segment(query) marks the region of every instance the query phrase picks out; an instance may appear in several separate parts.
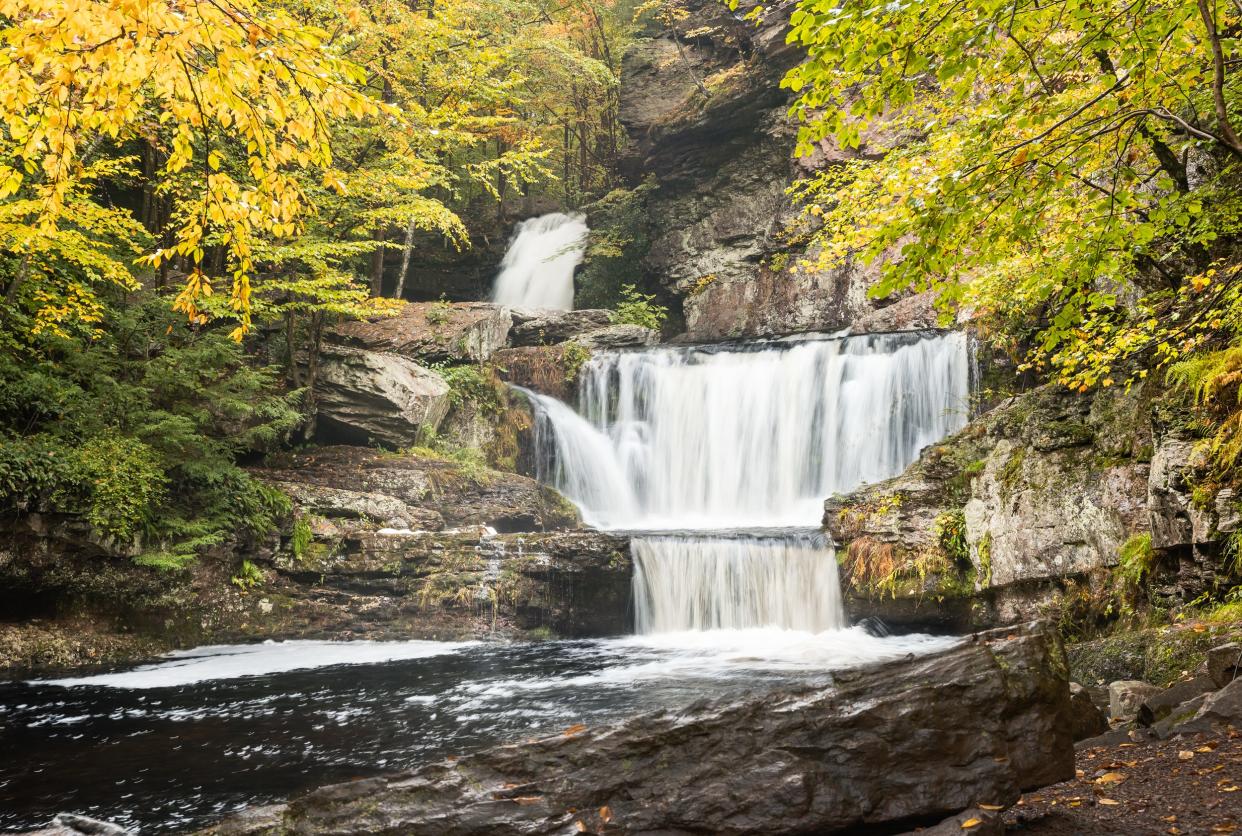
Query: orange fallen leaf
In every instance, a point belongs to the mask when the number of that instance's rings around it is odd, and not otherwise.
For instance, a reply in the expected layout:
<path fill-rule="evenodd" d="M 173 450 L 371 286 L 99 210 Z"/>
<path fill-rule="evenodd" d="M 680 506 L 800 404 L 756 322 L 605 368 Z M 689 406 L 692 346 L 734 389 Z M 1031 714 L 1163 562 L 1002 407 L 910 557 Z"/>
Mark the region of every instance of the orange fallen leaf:
<path fill-rule="evenodd" d="M 587 826 L 582 820 L 576 820 L 575 823 L 575 827 L 578 832 L 583 833 L 587 832 Z"/>
<path fill-rule="evenodd" d="M 1109 806 L 1115 806 L 1121 804 L 1118 801 L 1110 798 L 1100 798 L 1096 800 L 1098 804 Z"/>
<path fill-rule="evenodd" d="M 1004 809 L 1003 805 L 985 804 L 981 803 L 976 805 L 978 808 L 989 811 L 999 811 Z"/>
<path fill-rule="evenodd" d="M 962 822 L 961 829 L 970 829 L 978 826 L 982 824 L 982 820 L 976 817 L 972 817 Z"/>
<path fill-rule="evenodd" d="M 602 821 L 606 823 L 611 821 L 612 817 L 612 813 L 609 806 L 602 806 L 599 811 L 599 815 Z"/>
<path fill-rule="evenodd" d="M 1097 778 L 1095 782 L 1099 784 L 1121 783 L 1126 780 L 1126 776 L 1124 774 L 1117 772 L 1108 772 Z"/>
<path fill-rule="evenodd" d="M 570 737 L 580 734 L 587 730 L 587 725 L 579 723 L 569 727 L 562 732 L 563 736 Z"/>
<path fill-rule="evenodd" d="M 543 800 L 543 796 L 522 796 L 518 797 L 515 797 L 510 800 L 522 806 L 526 806 L 538 803 Z"/>

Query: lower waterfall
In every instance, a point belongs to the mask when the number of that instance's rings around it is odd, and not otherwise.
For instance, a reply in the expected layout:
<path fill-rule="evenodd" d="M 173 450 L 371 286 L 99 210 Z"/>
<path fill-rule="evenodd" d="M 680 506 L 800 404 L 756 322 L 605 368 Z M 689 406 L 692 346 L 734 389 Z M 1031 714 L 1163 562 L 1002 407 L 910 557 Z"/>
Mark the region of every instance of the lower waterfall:
<path fill-rule="evenodd" d="M 814 633 L 846 627 L 833 544 L 808 528 L 819 524 L 825 497 L 899 474 L 924 448 L 963 427 L 968 417 L 970 362 L 967 338 L 961 333 L 908 333 L 607 352 L 594 355 L 580 371 L 578 411 L 550 397 L 527 392 L 534 405 L 538 476 L 576 503 L 588 525 L 633 533 L 635 629 L 643 634 L 769 627 Z"/>
<path fill-rule="evenodd" d="M 634 588 L 637 631 L 641 633 L 773 627 L 816 633 L 846 627 L 833 549 L 820 533 L 785 536 L 688 537 L 684 536 L 635 537 L 631 545 L 635 564 Z"/>

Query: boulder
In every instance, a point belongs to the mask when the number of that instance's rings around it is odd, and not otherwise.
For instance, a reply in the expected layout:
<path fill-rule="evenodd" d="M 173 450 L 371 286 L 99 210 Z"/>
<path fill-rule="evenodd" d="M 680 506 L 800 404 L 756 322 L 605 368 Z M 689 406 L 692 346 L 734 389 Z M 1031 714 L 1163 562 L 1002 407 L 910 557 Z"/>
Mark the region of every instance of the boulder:
<path fill-rule="evenodd" d="M 1074 757 L 1064 656 L 1054 631 L 1034 625 L 973 637 L 939 654 L 839 673 L 832 685 L 756 695 L 641 716 L 607 728 L 574 727 L 550 737 L 492 748 L 397 775 L 323 788 L 290 802 L 278 831 L 305 834 L 488 834 L 614 832 L 679 834 L 702 833 L 848 833 L 934 822 L 978 804 L 1005 806 L 1016 802 L 1023 791 L 1074 777 Z"/>
<path fill-rule="evenodd" d="M 552 345 L 562 343 L 586 333 L 613 325 L 613 311 L 590 309 L 567 311 L 512 309 L 513 328 L 510 334 L 509 344 L 514 347 Z"/>
<path fill-rule="evenodd" d="M 1095 704 L 1089 691 L 1077 683 L 1070 683 L 1070 703 L 1072 712 L 1073 732 L 1073 738 L 1075 742 L 1100 735 L 1108 730 L 1108 723 L 1103 713 Z"/>
<path fill-rule="evenodd" d="M 1114 720 L 1126 721 L 1133 720 L 1138 714 L 1143 702 L 1161 692 L 1161 687 L 1146 682 L 1134 680 L 1123 680 L 1110 683 L 1108 687 L 1109 695 L 1110 717 Z"/>
<path fill-rule="evenodd" d="M 1218 688 L 1222 688 L 1235 679 L 1242 670 L 1242 643 L 1236 642 L 1232 642 L 1210 649 L 1207 655 L 1207 663 L 1208 675 Z"/>
<path fill-rule="evenodd" d="M 71 813 L 58 813 L 48 827 L 27 833 L 26 836 L 133 836 L 137 831 L 109 822 Z"/>
<path fill-rule="evenodd" d="M 342 324 L 329 330 L 327 336 L 330 342 L 357 348 L 395 354 L 422 362 L 477 363 L 486 362 L 496 350 L 506 346 L 512 322 L 508 308 L 486 303 L 423 302 L 406 304 L 396 316 Z"/>
<path fill-rule="evenodd" d="M 1242 678 L 1234 680 L 1223 688 L 1205 696 L 1199 708 L 1192 718 L 1169 728 L 1169 734 L 1186 734 L 1202 732 L 1218 732 L 1223 728 L 1242 729 Z"/>
<path fill-rule="evenodd" d="M 1175 683 L 1169 687 L 1145 699 L 1137 712 L 1136 720 L 1139 726 L 1150 727 L 1169 716 L 1187 702 L 1216 689 L 1215 685 L 1207 675 L 1200 675 L 1189 679 Z"/>
<path fill-rule="evenodd" d="M 401 356 L 329 345 L 323 348 L 316 390 L 316 404 L 319 430 L 329 438 L 396 447 L 414 445 L 427 429 L 434 430 L 447 413 L 450 405 L 448 385 L 440 376 Z"/>
<path fill-rule="evenodd" d="M 590 351 L 649 346 L 659 343 L 659 332 L 639 325 L 627 324 L 616 324 L 583 333 L 574 338 L 575 342 Z"/>

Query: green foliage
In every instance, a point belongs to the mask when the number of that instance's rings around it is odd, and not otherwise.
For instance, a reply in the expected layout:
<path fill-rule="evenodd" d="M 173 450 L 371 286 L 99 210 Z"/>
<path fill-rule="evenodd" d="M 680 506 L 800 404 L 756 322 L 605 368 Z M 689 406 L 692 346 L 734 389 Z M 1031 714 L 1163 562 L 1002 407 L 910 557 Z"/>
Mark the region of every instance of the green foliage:
<path fill-rule="evenodd" d="M 650 247 L 649 217 L 647 211 L 647 198 L 656 185 L 650 180 L 633 189 L 615 189 L 596 202 L 584 208 L 590 221 L 591 229 L 583 267 L 576 278 L 577 289 L 574 307 L 610 309 L 622 301 L 622 285 L 643 273 L 642 262 Z"/>
<path fill-rule="evenodd" d="M 1242 357 L 1242 345 L 1236 343 L 1224 349 L 1206 352 L 1190 357 L 1171 366 L 1167 378 L 1176 388 L 1188 395 L 1199 410 L 1199 418 L 1211 422 L 1205 438 L 1199 445 L 1209 458 L 1216 473 L 1225 478 L 1235 478 L 1238 460 L 1242 455 Z"/>
<path fill-rule="evenodd" d="M 432 369 L 438 373 L 450 387 L 449 398 L 451 406 L 455 408 L 470 404 L 486 416 L 497 416 L 504 410 L 499 387 L 503 385 L 492 369 L 477 365 L 445 366 L 433 365 Z"/>
<path fill-rule="evenodd" d="M 1132 587 L 1137 588 L 1148 578 L 1155 566 L 1155 555 L 1150 534 L 1140 534 L 1130 537 L 1119 549 L 1119 562 L 1116 570 L 1117 576 Z"/>
<path fill-rule="evenodd" d="M 12 341 L 0 348 L 0 508 L 58 513 L 81 517 L 120 552 L 140 555 L 145 564 L 172 569 L 209 546 L 269 530 L 290 507 L 285 496 L 253 479 L 235 463 L 240 455 L 274 448 L 302 421 L 299 392 L 285 392 L 276 369 L 252 364 L 242 347 L 220 330 L 196 330 L 171 311 L 166 300 L 145 293 L 129 301 L 131 306 L 104 307 L 100 330 L 92 336 L 43 335 L 28 342 Z"/>
<path fill-rule="evenodd" d="M 952 561 L 956 563 L 969 563 L 969 548 L 966 538 L 966 525 L 964 513 L 960 508 L 956 510 L 945 512 L 937 516 L 933 523 L 934 533 L 941 550 Z"/>
<path fill-rule="evenodd" d="M 618 323 L 637 325 L 658 331 L 669 315 L 666 307 L 655 304 L 656 296 L 642 293 L 632 284 L 624 284 L 621 289 L 622 301 L 616 305 L 614 320 Z"/>
<path fill-rule="evenodd" d="M 243 560 L 237 572 L 231 579 L 231 583 L 244 592 L 262 584 L 265 579 L 263 572 L 253 563 L 249 560 Z"/>
<path fill-rule="evenodd" d="M 1209 4 L 1199 0 L 1051 2 L 1031 0 L 936 0 L 915 4 L 842 4 L 834 0 L 801 0 L 791 17 L 790 41 L 803 46 L 809 59 L 790 70 L 783 83 L 798 95 L 792 111 L 803 120 L 798 149 L 808 155 L 825 139 L 865 153 L 796 184 L 821 254 L 811 266 L 824 269 L 852 258 L 877 265 L 882 277 L 873 292 L 880 296 L 907 290 L 935 290 L 947 318 L 957 309 L 968 308 L 986 335 L 1032 369 L 1079 389 L 1142 377 L 1149 367 L 1180 359 L 1242 328 L 1242 286 L 1237 263 L 1238 234 L 1242 227 L 1242 149 L 1233 122 L 1242 108 L 1242 79 L 1232 53 L 1242 13 L 1236 4 Z"/>
<path fill-rule="evenodd" d="M 565 344 L 561 357 L 561 362 L 564 372 L 564 378 L 566 382 L 573 383 L 577 378 L 583 366 L 592 357 L 589 349 L 577 342 L 571 341 Z"/>
<path fill-rule="evenodd" d="M 313 531 L 306 517 L 300 516 L 295 520 L 290 539 L 290 549 L 295 559 L 300 560 L 306 555 L 313 540 Z"/>

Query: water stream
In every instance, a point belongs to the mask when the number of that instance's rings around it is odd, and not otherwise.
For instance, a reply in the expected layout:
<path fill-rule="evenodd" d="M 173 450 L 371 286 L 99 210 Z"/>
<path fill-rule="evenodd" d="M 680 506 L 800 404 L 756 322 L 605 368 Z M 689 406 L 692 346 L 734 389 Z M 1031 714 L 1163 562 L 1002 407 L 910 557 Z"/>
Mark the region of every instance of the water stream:
<path fill-rule="evenodd" d="M 278 800 L 313 785 L 410 767 L 494 743 L 718 697 L 829 679 L 833 670 L 945 647 L 951 640 L 920 636 L 878 638 L 846 625 L 833 548 L 817 528 L 824 497 L 898 473 L 926 446 L 963 426 L 970 392 L 966 338 L 955 334 L 824 338 L 597 354 L 583 367 L 578 408 L 532 393 L 541 476 L 576 502 L 591 525 L 633 533 L 635 636 L 522 644 L 403 642 L 302 642 L 197 649 L 137 669 L 54 681 L 0 684 L 0 830 L 44 825 L 59 810 L 83 813 L 156 832 L 173 832 L 207 823 L 243 806 Z M 525 237 L 546 239 L 569 223 L 519 229 L 511 255 Z M 505 272 L 533 259 L 515 256 Z"/>

